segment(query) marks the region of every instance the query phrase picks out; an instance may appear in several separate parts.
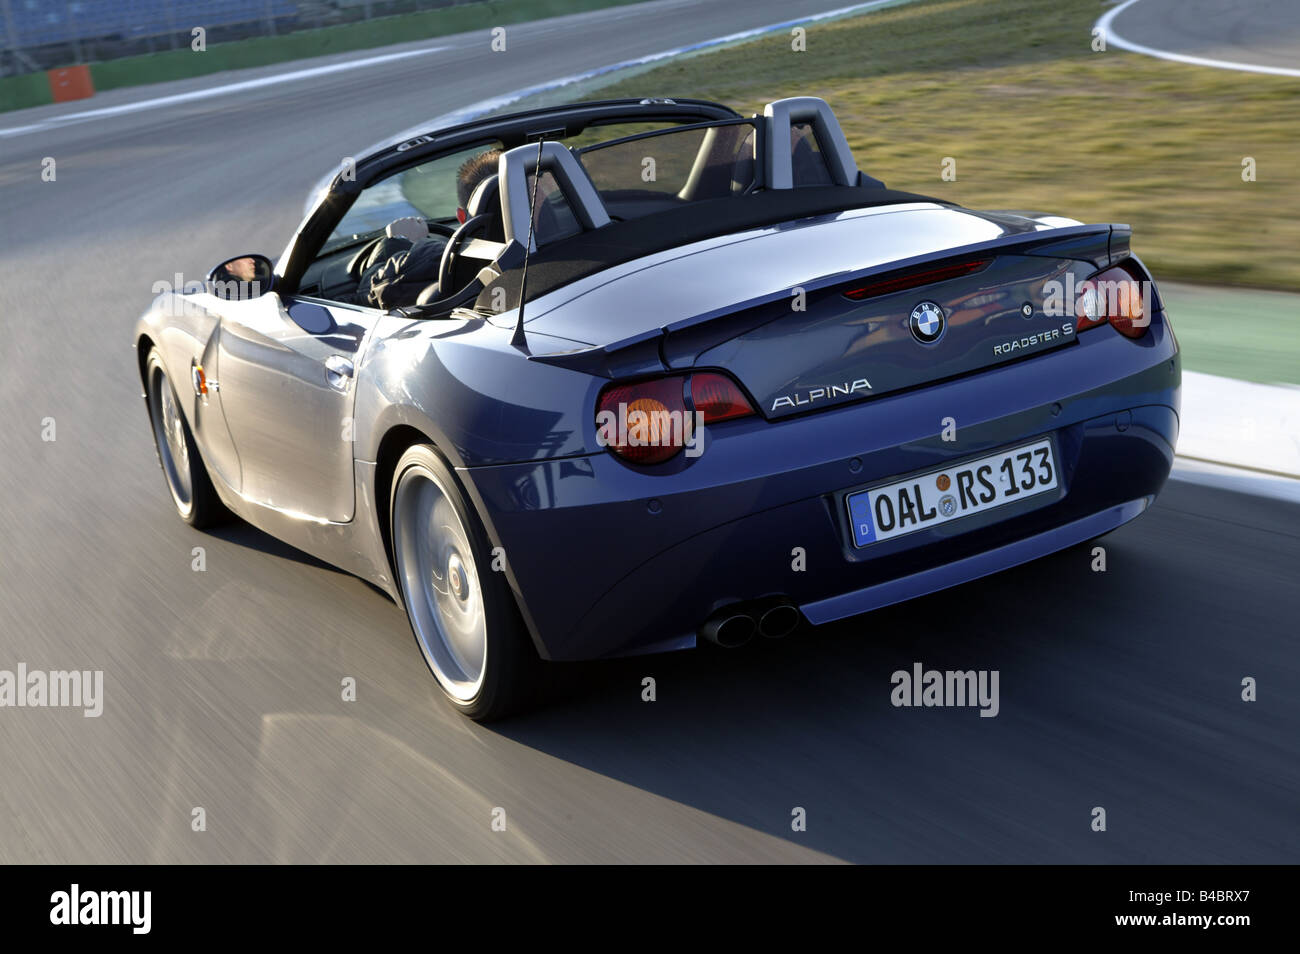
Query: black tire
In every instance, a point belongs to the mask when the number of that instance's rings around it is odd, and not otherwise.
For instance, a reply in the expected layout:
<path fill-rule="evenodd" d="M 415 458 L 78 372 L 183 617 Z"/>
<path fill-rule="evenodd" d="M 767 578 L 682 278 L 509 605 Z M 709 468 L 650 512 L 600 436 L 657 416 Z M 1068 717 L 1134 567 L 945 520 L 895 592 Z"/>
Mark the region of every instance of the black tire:
<path fill-rule="evenodd" d="M 146 396 L 158 460 L 173 503 L 178 514 L 190 526 L 202 529 L 221 523 L 230 516 L 214 488 L 183 412 L 181 403 L 163 365 L 156 346 L 148 353 L 146 367 Z M 169 432 L 168 418 L 173 429 Z"/>
<path fill-rule="evenodd" d="M 431 445 L 416 445 L 404 452 L 395 469 L 390 492 L 389 523 L 395 577 L 416 643 L 442 693 L 457 711 L 478 722 L 488 722 L 517 712 L 533 704 L 542 665 L 529 636 L 504 573 L 492 568 L 493 555 L 485 530 L 450 466 Z M 451 526 L 453 512 L 459 527 Z M 482 611 L 471 605 L 477 599 Z"/>

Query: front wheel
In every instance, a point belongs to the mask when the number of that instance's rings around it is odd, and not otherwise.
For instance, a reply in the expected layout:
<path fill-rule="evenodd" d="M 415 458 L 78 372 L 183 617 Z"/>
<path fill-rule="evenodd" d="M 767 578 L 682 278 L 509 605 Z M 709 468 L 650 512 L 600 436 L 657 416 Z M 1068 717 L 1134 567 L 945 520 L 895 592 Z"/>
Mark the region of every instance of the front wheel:
<path fill-rule="evenodd" d="M 152 348 L 148 356 L 146 368 L 146 392 L 153 433 L 160 464 L 177 512 L 186 523 L 201 529 L 221 522 L 228 514 L 212 484 L 190 429 L 181 411 L 179 401 L 164 368 L 157 348 Z"/>
<path fill-rule="evenodd" d="M 478 721 L 489 721 L 521 708 L 530 698 L 538 662 L 503 573 L 493 568 L 492 557 L 481 521 L 467 504 L 451 468 L 430 445 L 411 447 L 399 461 L 393 478 L 390 521 L 396 576 L 414 635 L 429 668 L 449 701 L 463 714 Z"/>

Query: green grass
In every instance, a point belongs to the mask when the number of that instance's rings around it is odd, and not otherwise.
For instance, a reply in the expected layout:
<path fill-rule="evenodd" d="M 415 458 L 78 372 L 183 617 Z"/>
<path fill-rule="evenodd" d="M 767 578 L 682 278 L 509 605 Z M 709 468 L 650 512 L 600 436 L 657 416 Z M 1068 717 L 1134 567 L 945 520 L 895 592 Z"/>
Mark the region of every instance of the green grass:
<path fill-rule="evenodd" d="M 189 78 L 229 70 L 263 66 L 283 62 L 407 42 L 637 2 L 633 0 L 488 0 L 451 7 L 269 37 L 262 37 L 211 45 L 202 53 L 187 48 L 91 64 L 92 80 L 97 91 Z M 0 80 L 0 111 L 46 104 L 52 102 L 44 72 Z"/>
<path fill-rule="evenodd" d="M 1195 67 L 1117 51 L 1091 52 L 1090 26 L 1107 7 L 1093 0 L 923 0 L 909 5 L 809 27 L 806 53 L 791 52 L 789 34 L 777 34 L 671 63 L 601 88 L 600 95 L 690 95 L 723 101 L 748 114 L 772 99 L 795 95 L 821 95 L 834 107 L 861 167 L 890 185 L 978 208 L 1033 209 L 1091 221 L 1131 223 L 1134 248 L 1161 279 L 1300 290 L 1300 188 L 1296 181 L 1300 136 L 1300 80 Z M 1256 159 L 1258 182 L 1242 182 L 1242 158 Z M 943 158 L 956 159 L 956 181 L 941 180 Z"/>

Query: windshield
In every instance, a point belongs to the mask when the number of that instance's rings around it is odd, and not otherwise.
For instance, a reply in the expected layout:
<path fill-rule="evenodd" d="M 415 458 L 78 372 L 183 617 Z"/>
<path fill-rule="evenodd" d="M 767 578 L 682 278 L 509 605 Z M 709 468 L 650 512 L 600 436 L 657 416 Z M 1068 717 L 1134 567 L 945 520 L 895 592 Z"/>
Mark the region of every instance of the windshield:
<path fill-rule="evenodd" d="M 484 153 L 499 149 L 500 142 L 488 141 L 404 170 L 364 190 L 331 234 L 326 250 L 355 235 L 363 235 L 382 229 L 397 218 L 414 216 L 455 225 L 461 200 L 458 191 L 458 181 L 464 164 Z"/>
<path fill-rule="evenodd" d="M 736 120 L 679 127 L 638 135 L 575 150 L 575 154 L 593 182 L 611 218 L 624 219 L 656 212 L 690 202 L 742 194 L 755 187 L 757 131 L 753 120 Z"/>

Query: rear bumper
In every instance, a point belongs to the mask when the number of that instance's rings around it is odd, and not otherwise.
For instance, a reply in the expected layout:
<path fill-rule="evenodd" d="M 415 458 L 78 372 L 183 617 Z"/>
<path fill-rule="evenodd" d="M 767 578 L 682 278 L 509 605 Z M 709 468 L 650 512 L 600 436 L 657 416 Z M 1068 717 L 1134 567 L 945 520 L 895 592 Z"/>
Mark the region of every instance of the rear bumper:
<path fill-rule="evenodd" d="M 1140 515 L 1154 498 L 1149 496 L 1110 507 L 1100 512 L 968 557 L 847 593 L 803 605 L 799 608 L 811 623 L 821 624 L 852 616 L 983 577 L 1094 538 L 1116 528 Z"/>
<path fill-rule="evenodd" d="M 793 419 L 737 421 L 710 430 L 701 457 L 662 465 L 673 473 L 634 470 L 609 454 L 469 469 L 461 473 L 495 544 L 504 548 L 507 573 L 539 650 L 546 658 L 572 660 L 693 646 L 697 627 L 720 605 L 780 594 L 794 601 L 814 624 L 838 619 L 983 576 L 1097 536 L 1141 514 L 1162 487 L 1172 466 L 1178 423 L 1180 370 L 1174 338 L 1161 317 L 1142 341 L 1131 342 L 1103 327 L 1070 347 L 989 372 Z M 842 502 L 846 493 L 1045 436 L 1054 439 L 1062 485 L 1040 496 L 856 550 Z M 955 419 L 957 440 L 941 440 L 945 418 Z"/>

